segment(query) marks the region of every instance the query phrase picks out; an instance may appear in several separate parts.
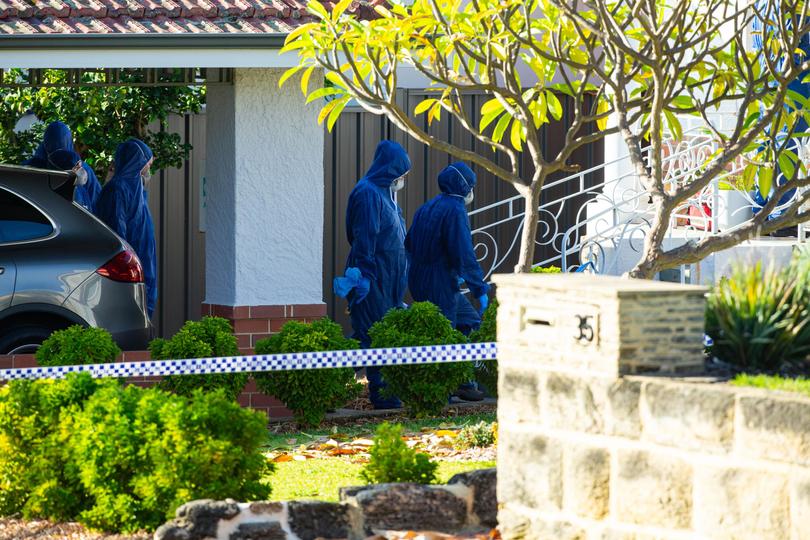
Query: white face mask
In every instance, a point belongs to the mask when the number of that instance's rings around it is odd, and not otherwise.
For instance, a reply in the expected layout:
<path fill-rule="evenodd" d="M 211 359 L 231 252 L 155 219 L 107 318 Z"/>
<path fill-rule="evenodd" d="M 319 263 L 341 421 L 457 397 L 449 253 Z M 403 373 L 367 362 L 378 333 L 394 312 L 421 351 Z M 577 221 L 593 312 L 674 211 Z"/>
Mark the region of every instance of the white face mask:
<path fill-rule="evenodd" d="M 81 186 L 85 185 L 88 179 L 88 174 L 86 170 L 80 165 L 78 169 L 74 171 L 76 176 L 75 183 L 76 186 Z"/>
<path fill-rule="evenodd" d="M 405 175 L 402 175 L 393 181 L 390 188 L 392 192 L 396 192 L 402 190 L 405 186 Z"/>
<path fill-rule="evenodd" d="M 473 202 L 474 198 L 474 192 L 471 190 L 464 198 L 465 205 L 469 205 Z"/>
<path fill-rule="evenodd" d="M 150 171 L 141 174 L 142 183 L 144 189 L 148 189 L 151 179 L 152 175 Z"/>

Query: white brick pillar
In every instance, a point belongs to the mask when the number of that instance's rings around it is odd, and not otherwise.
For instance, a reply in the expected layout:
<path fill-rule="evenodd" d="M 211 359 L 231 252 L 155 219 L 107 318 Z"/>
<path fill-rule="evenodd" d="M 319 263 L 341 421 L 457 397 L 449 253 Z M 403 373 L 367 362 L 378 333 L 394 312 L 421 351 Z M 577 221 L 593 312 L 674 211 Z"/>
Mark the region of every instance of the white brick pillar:
<path fill-rule="evenodd" d="M 233 85 L 211 85 L 207 92 L 206 161 L 206 292 L 203 313 L 225 316 L 233 321 L 243 349 L 252 347 L 256 340 L 277 329 L 280 321 L 326 315 L 322 286 L 322 239 L 324 207 L 323 128 L 317 124 L 318 101 L 306 106 L 296 77 L 279 89 L 278 82 L 285 69 L 235 69 Z"/>

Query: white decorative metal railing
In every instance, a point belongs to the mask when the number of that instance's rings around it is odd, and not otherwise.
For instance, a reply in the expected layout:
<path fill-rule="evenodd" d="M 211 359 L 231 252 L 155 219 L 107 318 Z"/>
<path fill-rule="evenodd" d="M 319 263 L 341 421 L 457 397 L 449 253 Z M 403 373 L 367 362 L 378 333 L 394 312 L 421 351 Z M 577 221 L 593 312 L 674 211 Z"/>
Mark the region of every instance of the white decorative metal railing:
<path fill-rule="evenodd" d="M 543 191 L 565 193 L 539 205 L 537 245 L 544 255 L 536 266 L 556 265 L 568 272 L 589 261 L 597 273 L 620 274 L 629 269 L 627 265 L 637 260 L 652 222 L 652 208 L 650 195 L 641 183 L 628 156 L 620 158 L 548 183 L 544 186 Z M 667 240 L 683 242 L 737 229 L 749 221 L 760 207 L 753 192 L 740 182 L 743 166 L 738 162 L 731 165 L 698 194 L 673 213 L 667 233 Z M 471 217 L 483 222 L 488 214 L 496 216 L 472 231 L 477 254 L 488 278 L 497 270 L 508 270 L 503 267 L 519 247 L 524 217 L 522 197 L 516 196 L 469 212 Z M 708 165 L 716 148 L 715 139 L 696 130 L 685 132 L 681 140 L 667 142 L 664 154 L 665 188 L 686 185 Z M 566 228 L 561 225 L 563 214 L 575 211 L 574 223 Z M 791 205 L 798 194 L 794 193 L 775 208 L 777 212 Z M 803 241 L 805 230 L 799 227 L 799 236 Z M 610 171 L 619 171 L 609 178 Z"/>

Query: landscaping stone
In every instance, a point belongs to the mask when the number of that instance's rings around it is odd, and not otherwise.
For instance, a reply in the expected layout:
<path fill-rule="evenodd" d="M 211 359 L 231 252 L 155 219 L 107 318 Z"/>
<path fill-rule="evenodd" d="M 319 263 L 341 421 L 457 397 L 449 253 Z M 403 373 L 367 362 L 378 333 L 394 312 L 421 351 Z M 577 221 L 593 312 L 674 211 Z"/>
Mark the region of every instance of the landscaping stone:
<path fill-rule="evenodd" d="M 302 540 L 314 540 L 318 538 L 345 538 L 351 535 L 351 524 L 350 507 L 341 504 L 317 501 L 293 501 L 288 504 L 288 519 L 291 530 Z"/>
<path fill-rule="evenodd" d="M 641 451 L 619 450 L 617 478 L 613 488 L 618 495 L 615 499 L 616 516 L 620 521 L 641 525 L 647 525 L 678 529 L 688 528 L 691 524 L 692 498 L 692 466 L 682 460 L 668 456 Z"/>
<path fill-rule="evenodd" d="M 354 497 L 354 501 L 363 515 L 366 533 L 371 534 L 375 530 L 434 530 L 442 532 L 453 532 L 462 529 L 467 521 L 467 502 L 444 489 L 416 484 L 386 484 L 379 486 L 372 486 L 357 493 Z"/>
<path fill-rule="evenodd" d="M 499 471 L 497 488 L 499 500 L 508 500 L 523 501 L 527 506 L 546 511 L 559 511 L 562 505 L 562 452 L 559 442 L 552 438 L 521 431 L 508 432 L 499 426 L 500 439 L 498 461 Z"/>
<path fill-rule="evenodd" d="M 486 469 L 457 474 L 450 479 L 448 485 L 462 484 L 473 489 L 473 512 L 477 517 L 481 524 L 493 528 L 497 526 L 497 468 Z"/>
<path fill-rule="evenodd" d="M 737 450 L 745 456 L 792 463 L 810 468 L 810 400 L 805 398 L 789 399 L 777 399 L 769 397 L 742 396 L 739 400 L 736 439 Z"/>
<path fill-rule="evenodd" d="M 691 385 L 651 382 L 644 384 L 641 412 L 642 410 L 643 439 L 667 446 L 688 449 L 699 449 L 704 452 L 723 453 L 729 451 L 733 445 L 735 397 L 733 391 L 710 385 Z"/>
<path fill-rule="evenodd" d="M 580 447 L 571 445 L 565 448 L 563 466 L 563 505 L 565 509 L 581 516 L 600 520 L 608 514 L 610 494 L 610 453 L 603 449 L 594 447 Z"/>
<path fill-rule="evenodd" d="M 278 522 L 253 522 L 251 523 L 243 523 L 239 525 L 236 531 L 230 534 L 229 540 L 287 540 L 287 534 Z"/>
<path fill-rule="evenodd" d="M 176 519 L 169 522 L 159 527 L 154 536 L 155 540 L 195 540 L 199 538 L 216 537 L 218 526 L 220 520 L 233 518 L 240 513 L 239 505 L 233 500 L 219 501 L 205 499 L 189 502 L 179 507 L 176 511 Z"/>
<path fill-rule="evenodd" d="M 592 386 L 591 381 L 580 376 L 572 376 L 560 373 L 551 373 L 546 378 L 546 384 L 542 396 L 542 414 L 544 419 L 550 427 L 593 433 L 603 433 L 605 426 L 605 415 L 607 411 L 607 395 L 603 388 Z"/>
<path fill-rule="evenodd" d="M 810 522 L 810 474 L 807 473 L 803 475 L 792 475 L 791 482 L 790 500 L 791 504 L 792 540 L 810 540 L 810 527 L 807 526 Z"/>
<path fill-rule="evenodd" d="M 790 538 L 790 525 L 788 483 L 787 476 L 768 471 L 754 471 L 741 469 L 719 468 L 698 468 L 695 472 L 695 490 L 694 523 L 696 532 L 703 537 L 721 540 L 722 539 L 780 540 Z"/>

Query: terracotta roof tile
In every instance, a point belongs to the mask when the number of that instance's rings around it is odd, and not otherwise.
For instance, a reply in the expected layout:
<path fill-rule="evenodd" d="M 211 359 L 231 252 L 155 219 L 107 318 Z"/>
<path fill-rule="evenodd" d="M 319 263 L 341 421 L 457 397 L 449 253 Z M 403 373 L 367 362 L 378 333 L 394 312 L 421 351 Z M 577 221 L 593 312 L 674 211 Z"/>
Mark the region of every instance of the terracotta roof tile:
<path fill-rule="evenodd" d="M 306 10 L 306 0 L 0 0 L 0 35 L 31 34 L 126 34 L 153 33 L 157 34 L 212 33 L 246 34 L 267 33 L 287 33 L 297 26 L 313 19 Z M 375 18 L 373 6 L 387 0 L 356 0 L 348 10 L 363 18 Z M 322 0 L 327 9 L 331 9 L 337 0 Z"/>

